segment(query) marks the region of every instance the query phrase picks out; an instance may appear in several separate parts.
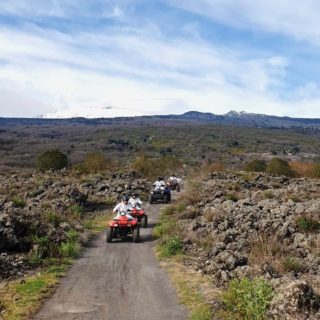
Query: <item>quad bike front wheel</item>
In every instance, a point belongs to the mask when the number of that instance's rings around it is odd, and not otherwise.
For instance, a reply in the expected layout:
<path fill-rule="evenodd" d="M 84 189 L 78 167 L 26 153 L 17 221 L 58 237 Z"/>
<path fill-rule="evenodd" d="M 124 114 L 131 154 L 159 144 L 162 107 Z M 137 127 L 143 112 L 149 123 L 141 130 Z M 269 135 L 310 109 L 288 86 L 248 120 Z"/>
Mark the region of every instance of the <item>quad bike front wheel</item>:
<path fill-rule="evenodd" d="M 148 221 L 148 216 L 146 215 L 144 215 L 142 219 L 142 227 L 145 228 L 147 227 Z"/>
<path fill-rule="evenodd" d="M 133 242 L 137 243 L 138 241 L 139 243 L 140 237 L 139 227 L 137 227 L 133 229 L 133 236 L 132 238 Z"/>
<path fill-rule="evenodd" d="M 113 232 L 112 228 L 108 227 L 106 233 L 106 242 L 111 243 L 112 241 Z"/>

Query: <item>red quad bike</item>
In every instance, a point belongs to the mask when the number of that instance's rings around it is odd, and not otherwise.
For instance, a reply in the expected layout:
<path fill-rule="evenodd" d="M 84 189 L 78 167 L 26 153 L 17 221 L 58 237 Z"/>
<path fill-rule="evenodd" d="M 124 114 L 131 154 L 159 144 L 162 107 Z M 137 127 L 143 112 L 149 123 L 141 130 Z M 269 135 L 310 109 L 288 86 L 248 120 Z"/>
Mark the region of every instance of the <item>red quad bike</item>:
<path fill-rule="evenodd" d="M 113 238 L 124 238 L 131 234 L 132 237 L 132 241 L 135 242 L 139 242 L 140 238 L 139 226 L 138 221 L 137 219 L 129 220 L 129 218 L 125 216 L 121 216 L 117 218 L 116 218 L 109 222 L 109 224 L 106 233 L 106 242 L 111 243 Z"/>
<path fill-rule="evenodd" d="M 137 218 L 139 223 L 141 223 L 142 227 L 145 228 L 147 227 L 148 221 L 148 216 L 146 214 L 144 209 L 140 208 L 132 208 L 130 214 L 135 218 Z"/>

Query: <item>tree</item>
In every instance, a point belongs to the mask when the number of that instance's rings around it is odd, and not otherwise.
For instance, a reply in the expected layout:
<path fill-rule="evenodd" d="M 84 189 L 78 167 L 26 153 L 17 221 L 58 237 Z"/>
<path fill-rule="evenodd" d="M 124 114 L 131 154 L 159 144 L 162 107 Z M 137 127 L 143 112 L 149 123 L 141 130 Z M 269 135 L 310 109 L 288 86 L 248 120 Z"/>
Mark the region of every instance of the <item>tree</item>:
<path fill-rule="evenodd" d="M 295 176 L 295 172 L 292 169 L 287 161 L 283 159 L 279 158 L 273 158 L 269 164 L 268 165 L 266 171 L 271 174 L 274 175 L 284 175 L 289 177 L 293 177 Z"/>
<path fill-rule="evenodd" d="M 57 170 L 64 168 L 68 166 L 68 157 L 58 149 L 54 149 L 43 152 L 39 155 L 36 161 L 36 168 L 42 171 L 45 171 L 50 169 Z"/>

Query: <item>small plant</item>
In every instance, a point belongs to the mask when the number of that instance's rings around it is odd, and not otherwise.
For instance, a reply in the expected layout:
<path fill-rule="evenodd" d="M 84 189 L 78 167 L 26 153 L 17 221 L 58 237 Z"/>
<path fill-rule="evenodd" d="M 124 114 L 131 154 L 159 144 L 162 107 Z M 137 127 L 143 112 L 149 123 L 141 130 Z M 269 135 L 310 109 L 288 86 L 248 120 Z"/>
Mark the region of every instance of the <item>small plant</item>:
<path fill-rule="evenodd" d="M 238 197 L 235 193 L 231 193 L 226 195 L 226 200 L 230 200 L 231 201 L 236 202 L 240 199 Z"/>
<path fill-rule="evenodd" d="M 252 172 L 265 172 L 267 167 L 265 161 L 256 159 L 249 162 L 245 165 L 245 171 Z"/>
<path fill-rule="evenodd" d="M 163 243 L 161 250 L 161 253 L 163 257 L 168 257 L 174 255 L 176 255 L 182 252 L 183 247 L 181 239 L 177 237 L 173 237 L 168 239 Z"/>
<path fill-rule="evenodd" d="M 46 216 L 46 220 L 50 223 L 55 227 L 58 227 L 59 225 L 62 221 L 61 216 L 55 212 L 54 211 L 50 211 L 48 212 L 47 212 L 45 216 Z"/>
<path fill-rule="evenodd" d="M 111 207 L 115 205 L 117 201 L 114 197 L 107 197 L 105 201 L 106 205 Z"/>
<path fill-rule="evenodd" d="M 67 237 L 69 241 L 74 242 L 76 242 L 78 240 L 79 236 L 78 232 L 74 229 L 70 229 L 67 233 Z"/>
<path fill-rule="evenodd" d="M 84 212 L 84 210 L 83 206 L 81 206 L 74 204 L 73 206 L 72 204 L 69 208 L 70 213 L 74 216 L 79 219 L 81 218 Z"/>
<path fill-rule="evenodd" d="M 51 149 L 53 150 L 46 151 L 39 155 L 36 161 L 36 168 L 42 171 L 46 171 L 50 169 L 57 170 L 63 169 L 64 168 L 68 166 L 68 159 L 66 155 L 62 153 L 59 149 Z"/>
<path fill-rule="evenodd" d="M 267 263 L 275 268 L 275 269 L 279 269 L 278 265 L 279 257 L 282 257 L 284 253 L 284 250 L 281 244 L 275 236 L 270 236 L 263 234 L 258 237 L 256 241 L 254 241 L 251 247 L 249 258 L 250 264 L 257 265 L 263 265 Z"/>
<path fill-rule="evenodd" d="M 271 190 L 267 190 L 262 193 L 262 194 L 265 199 L 270 199 L 274 198 L 274 194 Z"/>
<path fill-rule="evenodd" d="M 96 152 L 94 152 L 86 155 L 83 163 L 77 168 L 81 168 L 83 172 L 88 173 L 97 173 L 105 171 L 111 168 L 111 162 L 109 159 L 108 160 L 104 154 Z"/>
<path fill-rule="evenodd" d="M 307 215 L 302 215 L 297 218 L 296 223 L 298 227 L 302 232 L 309 233 L 316 232 L 320 230 L 320 225 L 319 221 Z"/>
<path fill-rule="evenodd" d="M 60 252 L 63 257 L 68 258 L 72 258 L 76 257 L 79 252 L 79 244 L 73 241 L 69 241 L 62 243 L 60 246 Z"/>
<path fill-rule="evenodd" d="M 269 164 L 268 165 L 266 169 L 267 172 L 273 175 L 284 175 L 288 177 L 293 177 L 295 176 L 295 172 L 292 169 L 287 161 L 283 159 L 279 158 L 273 158 Z"/>
<path fill-rule="evenodd" d="M 289 256 L 284 259 L 283 264 L 284 270 L 289 272 L 293 271 L 294 272 L 299 272 L 303 270 L 303 267 L 299 260 L 297 258 L 290 256 Z"/>
<path fill-rule="evenodd" d="M 18 208 L 24 208 L 26 205 L 26 201 L 23 199 L 17 196 L 13 196 L 11 200 L 12 201 L 14 206 Z"/>
<path fill-rule="evenodd" d="M 221 299 L 224 306 L 224 311 L 221 312 L 221 318 L 227 320 L 231 319 L 236 320 L 236 319 L 247 320 L 261 320 L 266 319 L 266 312 L 272 298 L 273 294 L 272 288 L 265 280 L 258 278 L 251 280 L 247 278 L 244 278 L 239 280 L 237 279 L 231 281 L 226 291 L 222 295 Z"/>

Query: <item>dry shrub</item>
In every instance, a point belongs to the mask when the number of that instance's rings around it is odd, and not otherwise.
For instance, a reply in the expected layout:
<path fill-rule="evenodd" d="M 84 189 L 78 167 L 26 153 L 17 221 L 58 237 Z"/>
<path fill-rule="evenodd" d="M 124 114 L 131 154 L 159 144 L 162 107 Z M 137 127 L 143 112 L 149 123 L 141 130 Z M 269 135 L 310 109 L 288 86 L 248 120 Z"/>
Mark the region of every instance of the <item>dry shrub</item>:
<path fill-rule="evenodd" d="M 262 266 L 266 264 L 270 266 L 275 270 L 279 272 L 283 272 L 283 264 L 284 248 L 281 244 L 281 242 L 275 235 L 269 236 L 263 233 L 259 235 L 257 239 L 252 244 L 249 256 L 249 261 L 251 265 L 255 265 Z"/>
<path fill-rule="evenodd" d="M 205 235 L 201 235 L 201 237 L 197 236 L 194 242 L 199 246 L 205 250 L 211 250 L 216 242 L 219 241 L 219 240 L 215 234 L 211 231 L 209 230 L 208 232 L 207 230 Z"/>
<path fill-rule="evenodd" d="M 225 213 L 223 211 L 213 207 L 207 207 L 204 212 L 204 218 L 206 222 L 211 222 L 215 220 L 215 218 L 218 218 L 224 215 Z"/>
<path fill-rule="evenodd" d="M 195 190 L 193 191 L 188 191 L 184 194 L 181 196 L 180 201 L 181 201 L 187 205 L 191 205 L 193 206 L 195 205 L 202 200 L 203 196 L 199 191 Z"/>
<path fill-rule="evenodd" d="M 200 169 L 202 174 L 206 175 L 215 172 L 219 172 L 227 170 L 225 164 L 221 161 L 217 161 L 219 162 L 207 163 L 203 164 Z"/>
<path fill-rule="evenodd" d="M 291 163 L 290 161 L 290 166 L 292 169 L 292 170 L 296 172 L 298 176 L 305 177 L 315 177 L 315 172 L 316 164 L 312 162 L 306 162 L 296 161 L 292 161 Z"/>

